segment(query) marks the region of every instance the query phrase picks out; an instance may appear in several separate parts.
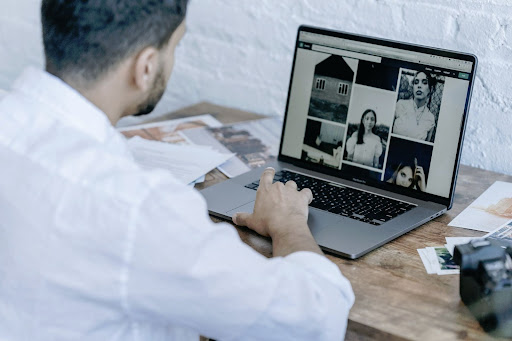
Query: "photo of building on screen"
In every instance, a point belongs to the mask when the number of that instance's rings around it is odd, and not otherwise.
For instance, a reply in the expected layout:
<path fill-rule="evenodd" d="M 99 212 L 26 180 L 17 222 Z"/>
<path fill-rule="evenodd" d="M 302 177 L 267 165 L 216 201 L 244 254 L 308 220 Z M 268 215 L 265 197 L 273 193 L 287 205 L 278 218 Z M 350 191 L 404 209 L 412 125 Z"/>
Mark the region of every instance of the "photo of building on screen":
<path fill-rule="evenodd" d="M 316 65 L 313 79 L 311 97 L 308 115 L 322 119 L 344 124 L 346 123 L 347 115 L 354 78 L 354 71 L 347 63 L 344 57 L 332 55 Z"/>

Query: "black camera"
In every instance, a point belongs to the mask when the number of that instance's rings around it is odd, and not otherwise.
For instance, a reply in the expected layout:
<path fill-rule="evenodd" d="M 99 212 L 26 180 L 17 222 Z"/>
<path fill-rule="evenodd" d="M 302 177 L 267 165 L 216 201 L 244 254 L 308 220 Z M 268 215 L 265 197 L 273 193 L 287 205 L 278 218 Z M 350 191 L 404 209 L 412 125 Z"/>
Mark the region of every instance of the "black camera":
<path fill-rule="evenodd" d="M 494 336 L 512 338 L 512 247 L 504 245 L 495 240 L 478 239 L 465 244 L 455 246 L 453 259 L 460 267 L 460 295 L 463 302 L 477 319 L 484 330 Z"/>

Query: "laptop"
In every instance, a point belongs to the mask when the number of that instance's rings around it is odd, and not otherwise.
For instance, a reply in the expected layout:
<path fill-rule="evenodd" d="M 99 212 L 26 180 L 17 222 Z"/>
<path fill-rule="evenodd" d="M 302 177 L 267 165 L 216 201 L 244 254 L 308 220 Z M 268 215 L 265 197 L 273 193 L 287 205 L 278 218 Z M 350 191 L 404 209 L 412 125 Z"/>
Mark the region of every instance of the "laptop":
<path fill-rule="evenodd" d="M 309 187 L 316 198 L 311 202 L 308 223 L 314 238 L 324 251 L 355 259 L 439 216 L 452 207 L 453 199 L 464 134 L 477 63 L 475 55 L 305 26 L 301 26 L 298 30 L 278 158 L 268 165 L 276 169 L 276 181 L 286 182 L 293 179 L 300 188 Z M 202 190 L 212 216 L 229 219 L 237 212 L 252 212 L 257 188 L 263 168 L 256 168 L 249 172 Z"/>

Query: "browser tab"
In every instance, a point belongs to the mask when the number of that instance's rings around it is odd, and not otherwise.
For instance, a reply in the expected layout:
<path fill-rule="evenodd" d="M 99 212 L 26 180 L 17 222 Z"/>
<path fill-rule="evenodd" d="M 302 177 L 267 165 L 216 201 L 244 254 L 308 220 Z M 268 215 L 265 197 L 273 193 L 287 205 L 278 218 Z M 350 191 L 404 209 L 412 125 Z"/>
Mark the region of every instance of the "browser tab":
<path fill-rule="evenodd" d="M 369 43 L 330 36 L 321 35 L 308 32 L 301 32 L 300 37 L 301 41 L 312 43 L 315 46 L 321 46 L 340 49 L 358 53 L 362 53 L 376 57 L 393 59 L 420 64 L 428 64 L 438 68 L 446 68 L 468 73 L 472 71 L 472 62 L 464 61 L 436 55 L 412 51 L 386 46 Z M 439 70 L 436 72 L 443 72 Z"/>

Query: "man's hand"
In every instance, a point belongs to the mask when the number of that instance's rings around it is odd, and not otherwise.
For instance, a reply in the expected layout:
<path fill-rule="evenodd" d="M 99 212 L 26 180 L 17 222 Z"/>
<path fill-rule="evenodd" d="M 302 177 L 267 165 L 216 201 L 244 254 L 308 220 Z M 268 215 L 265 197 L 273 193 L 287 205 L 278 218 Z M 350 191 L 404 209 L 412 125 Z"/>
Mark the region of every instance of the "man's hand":
<path fill-rule="evenodd" d="M 274 249 L 274 256 L 279 255 L 285 255 L 292 252 L 304 250 L 316 252 L 321 254 L 320 249 L 312 237 L 307 223 L 308 215 L 308 206 L 313 199 L 311 190 L 307 189 L 297 190 L 297 184 L 293 181 L 288 181 L 284 186 L 281 182 L 272 183 L 275 173 L 274 168 L 267 168 L 263 173 L 260 180 L 260 184 L 257 191 L 255 204 L 253 213 L 236 213 L 233 217 L 233 222 L 238 225 L 247 227 L 264 236 L 269 236 L 273 239 Z"/>
<path fill-rule="evenodd" d="M 303 225 L 307 223 L 308 213 L 308 206 L 313 198 L 310 189 L 297 190 L 297 184 L 293 181 L 289 181 L 284 185 L 280 182 L 272 183 L 275 173 L 274 168 L 266 168 L 260 179 L 260 184 L 257 191 L 253 214 L 243 213 L 238 213 L 233 216 L 233 222 L 238 225 L 242 226 L 246 226 L 264 236 L 268 236 L 272 237 L 274 234 L 279 233 L 279 229 L 284 228 L 291 223 Z"/>

